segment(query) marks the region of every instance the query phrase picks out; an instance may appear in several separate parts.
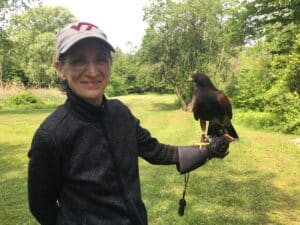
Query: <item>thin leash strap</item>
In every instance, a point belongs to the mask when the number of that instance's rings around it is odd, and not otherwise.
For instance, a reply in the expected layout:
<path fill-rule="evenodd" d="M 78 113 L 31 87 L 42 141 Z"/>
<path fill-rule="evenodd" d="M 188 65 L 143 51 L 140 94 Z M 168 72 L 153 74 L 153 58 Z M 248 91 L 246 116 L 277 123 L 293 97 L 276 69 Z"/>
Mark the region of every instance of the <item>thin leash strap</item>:
<path fill-rule="evenodd" d="M 179 202 L 179 206 L 178 213 L 181 217 L 182 215 L 183 217 L 185 209 L 186 205 L 186 202 L 185 197 L 188 185 L 189 177 L 190 173 L 186 173 L 185 175 L 184 173 L 184 189 L 182 197 Z"/>

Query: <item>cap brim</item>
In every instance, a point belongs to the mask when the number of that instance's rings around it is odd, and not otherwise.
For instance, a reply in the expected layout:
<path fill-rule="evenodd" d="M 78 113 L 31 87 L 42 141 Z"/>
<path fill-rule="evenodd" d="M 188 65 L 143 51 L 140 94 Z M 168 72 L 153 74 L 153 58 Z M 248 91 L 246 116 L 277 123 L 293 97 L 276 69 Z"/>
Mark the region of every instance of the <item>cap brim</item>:
<path fill-rule="evenodd" d="M 63 47 L 57 56 L 58 59 L 60 55 L 65 53 L 73 46 L 79 42 L 85 39 L 94 38 L 98 39 L 100 41 L 106 45 L 112 52 L 115 52 L 115 50 L 111 44 L 106 40 L 102 37 L 99 36 L 101 35 L 94 34 L 96 35 L 91 34 L 88 36 L 85 34 L 84 33 L 82 34 L 79 33 L 79 34 L 75 36 L 71 39 L 69 41 L 67 45 L 63 46 Z"/>

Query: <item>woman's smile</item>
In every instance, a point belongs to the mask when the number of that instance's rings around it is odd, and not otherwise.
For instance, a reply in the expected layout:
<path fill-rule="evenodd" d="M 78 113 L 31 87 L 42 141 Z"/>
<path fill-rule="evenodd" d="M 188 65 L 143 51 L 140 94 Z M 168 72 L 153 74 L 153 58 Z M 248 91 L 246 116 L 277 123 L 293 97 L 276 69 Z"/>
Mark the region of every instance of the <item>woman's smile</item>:
<path fill-rule="evenodd" d="M 96 39 L 90 39 L 88 40 L 82 40 L 79 44 L 75 45 L 70 49 L 69 53 L 64 62 L 64 63 L 58 66 L 62 79 L 67 80 L 69 86 L 73 92 L 87 102 L 93 105 L 97 105 L 101 104 L 103 95 L 105 89 L 108 84 L 110 74 L 111 64 L 111 59 L 110 52 Z"/>

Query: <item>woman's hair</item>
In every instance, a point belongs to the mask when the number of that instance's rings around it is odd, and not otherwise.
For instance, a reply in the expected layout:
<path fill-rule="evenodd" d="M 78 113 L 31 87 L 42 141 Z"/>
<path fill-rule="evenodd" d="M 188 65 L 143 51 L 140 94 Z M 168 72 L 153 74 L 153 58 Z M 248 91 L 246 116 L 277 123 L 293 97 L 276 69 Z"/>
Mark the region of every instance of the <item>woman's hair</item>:
<path fill-rule="evenodd" d="M 68 82 L 65 78 L 65 80 L 61 79 L 59 80 L 59 84 L 58 86 L 61 92 L 65 93 L 65 94 L 71 91 L 71 89 L 68 84 Z M 59 59 L 59 62 L 63 65 L 65 62 L 66 57 L 67 53 L 67 52 L 65 53 L 60 55 L 58 61 Z"/>
<path fill-rule="evenodd" d="M 60 86 L 58 86 L 60 91 L 64 93 L 67 93 L 71 91 L 71 89 L 68 84 L 68 81 L 66 80 L 60 80 L 59 85 Z"/>

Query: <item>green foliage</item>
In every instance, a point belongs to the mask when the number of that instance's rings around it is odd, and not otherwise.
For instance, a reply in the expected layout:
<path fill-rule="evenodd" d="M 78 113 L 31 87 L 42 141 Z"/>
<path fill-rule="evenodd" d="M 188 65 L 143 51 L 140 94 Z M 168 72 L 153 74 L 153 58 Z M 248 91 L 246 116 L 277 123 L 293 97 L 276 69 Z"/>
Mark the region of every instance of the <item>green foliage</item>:
<path fill-rule="evenodd" d="M 20 85 L 27 85 L 28 83 L 28 78 L 25 73 L 24 70 L 21 69 L 19 65 L 15 64 L 12 58 L 10 57 L 6 57 L 5 58 L 6 54 L 3 56 L 5 57 L 4 59 L 2 62 L 2 82 L 7 83 L 16 83 Z"/>
<path fill-rule="evenodd" d="M 234 120 L 239 123 L 244 125 L 258 129 L 270 130 L 271 131 L 277 130 L 283 133 L 294 134 L 299 135 L 300 133 L 300 122 L 299 113 L 297 114 L 293 114 L 285 112 L 283 116 L 279 116 L 274 112 L 267 112 L 249 111 L 251 110 L 244 111 L 240 110 L 236 110 L 234 114 Z"/>
<path fill-rule="evenodd" d="M 110 79 L 109 85 L 107 87 L 105 91 L 105 95 L 106 94 L 111 97 L 114 96 L 118 96 L 127 94 L 125 82 L 122 78 L 116 75 L 113 75 Z"/>
<path fill-rule="evenodd" d="M 6 99 L 4 103 L 4 107 L 11 108 L 41 108 L 43 105 L 44 104 L 40 98 L 36 95 L 30 92 L 23 92 L 25 93 L 21 93 L 10 96 Z"/>
<path fill-rule="evenodd" d="M 17 108 L 18 109 L 30 109 L 37 108 L 42 109 L 40 108 L 47 109 L 52 108 L 57 106 L 63 104 L 66 99 L 66 95 L 58 89 L 36 89 L 38 88 L 26 89 L 21 86 L 12 85 L 10 86 L 0 88 L 0 105 L 2 106 L 2 110 L 9 110 Z"/>
<path fill-rule="evenodd" d="M 25 11 L 29 8 L 35 5 L 38 5 L 42 2 L 39 0 L 1 0 L 0 3 L 0 31 L 7 25 L 9 16 L 12 14 L 16 13 L 20 13 Z M 1 39 L 0 41 L 1 43 Z"/>
<path fill-rule="evenodd" d="M 246 53 L 247 64 L 243 58 L 240 54 L 240 75 L 234 89 L 234 104 L 238 107 L 270 113 L 278 118 L 277 126 L 285 132 L 292 133 L 299 133 L 300 96 L 299 93 L 300 82 L 299 71 L 300 54 L 299 50 L 300 14 L 300 2 L 292 0 L 284 1 L 273 1 L 256 0 L 252 1 L 242 1 L 238 4 L 239 10 L 236 16 L 238 22 L 234 25 L 240 30 L 245 30 L 245 42 L 251 40 L 255 47 L 249 49 L 254 52 L 249 55 L 249 50 Z M 271 120 L 267 116 L 266 121 Z"/>
<path fill-rule="evenodd" d="M 75 18 L 66 8 L 60 7 L 35 7 L 22 14 L 13 15 L 6 32 L 12 45 L 9 50 L 10 54 L 8 55 L 10 60 L 15 67 L 23 71 L 29 84 L 27 85 L 33 85 L 37 87 L 53 87 L 57 82 L 57 77 L 53 65 L 53 61 L 55 58 L 55 38 L 58 31 L 67 24 L 73 22 Z"/>
<path fill-rule="evenodd" d="M 289 92 L 285 83 L 281 80 L 274 85 L 266 94 L 266 104 L 265 111 L 274 113 L 277 117 L 280 122 L 283 131 L 289 133 L 298 133 L 300 129 L 299 119 L 300 111 L 300 97 L 298 94 Z"/>
<path fill-rule="evenodd" d="M 240 9 L 238 11 L 239 13 L 238 18 L 243 18 L 243 23 L 241 27 L 247 27 L 246 31 L 246 35 L 253 39 L 256 39 L 264 36 L 268 42 L 274 42 L 274 49 L 277 53 L 282 52 L 280 53 L 289 51 L 294 42 L 293 40 L 296 34 L 299 27 L 300 17 L 300 2 L 296 0 L 276 1 L 270 1 L 260 0 L 248 1 L 244 0 L 239 2 L 241 3 L 236 6 Z"/>
<path fill-rule="evenodd" d="M 300 109 L 300 101 L 299 86 L 300 82 L 299 67 L 300 58 L 299 45 L 299 34 L 292 49 L 292 51 L 288 54 L 277 54 L 273 56 L 271 71 L 274 79 L 271 89 L 264 93 L 265 99 L 265 111 L 274 113 L 278 118 L 281 122 L 281 125 L 284 132 L 293 133 L 299 133 L 300 127 L 299 121 Z"/>
<path fill-rule="evenodd" d="M 240 75 L 235 86 L 234 93 L 231 98 L 234 105 L 245 110 L 257 110 L 257 115 L 254 113 L 249 113 L 245 119 L 247 124 L 251 122 L 247 122 L 248 118 L 253 121 L 255 127 L 260 127 L 265 128 L 270 127 L 274 129 L 280 129 L 284 132 L 291 133 L 299 133 L 300 98 L 298 93 L 290 90 L 289 85 L 290 80 L 288 70 L 288 66 L 289 57 L 278 55 L 271 57 L 271 54 L 266 51 L 267 47 L 266 43 L 260 43 L 239 55 L 240 65 Z M 273 121 L 275 116 L 278 121 Z M 260 121 L 264 118 L 264 122 Z"/>
<path fill-rule="evenodd" d="M 282 126 L 282 124 L 280 120 L 274 113 L 268 112 L 261 112 L 246 110 L 248 111 L 236 110 L 234 114 L 234 120 L 239 123 L 250 127 L 261 129 L 272 130 L 277 129 L 277 128 Z"/>
<path fill-rule="evenodd" d="M 11 40 L 10 40 L 7 32 L 3 30 L 0 30 L 0 82 L 10 83 L 15 82 L 26 84 L 28 80 L 27 79 L 24 72 L 21 68 L 19 64 L 15 64 L 14 61 L 15 55 L 12 54 L 12 50 L 13 44 Z"/>
<path fill-rule="evenodd" d="M 58 81 L 58 77 L 55 69 L 53 65 L 54 57 L 54 50 L 53 46 L 55 46 L 55 41 L 56 37 L 54 33 L 46 32 L 41 34 L 40 34 L 35 38 L 36 42 L 31 44 L 28 49 L 27 56 L 28 54 L 28 62 L 25 68 L 27 74 L 29 74 L 28 78 L 30 83 L 37 87 L 53 87 Z"/>
<path fill-rule="evenodd" d="M 290 54 L 287 59 L 287 65 L 285 71 L 285 75 L 286 73 L 285 79 L 290 90 L 291 91 L 293 92 L 294 91 L 298 93 L 299 96 L 300 94 L 300 32 L 296 37 L 295 43 Z"/>
<path fill-rule="evenodd" d="M 156 67 L 156 73 L 172 86 L 181 102 L 183 108 L 186 108 L 186 99 L 190 99 L 190 90 L 189 85 L 186 81 L 193 71 L 198 70 L 204 71 L 213 76 L 222 71 L 226 66 L 234 45 L 231 38 L 228 37 L 225 27 L 225 19 L 227 15 L 225 14 L 223 2 L 219 0 L 210 1 L 206 0 L 174 1 L 163 1 L 155 0 L 150 6 L 146 8 L 144 17 L 149 26 L 144 37 L 141 49 L 139 53 L 143 62 L 154 64 Z M 226 79 L 227 73 L 223 73 Z"/>
<path fill-rule="evenodd" d="M 137 82 L 139 83 L 140 91 L 141 92 L 146 92 L 167 93 L 173 93 L 173 89 L 168 83 L 164 81 L 164 78 L 160 76 L 162 74 L 157 73 L 155 65 L 147 64 L 143 64 L 137 63 L 138 68 L 137 75 Z"/>
<path fill-rule="evenodd" d="M 139 85 L 137 81 L 137 76 L 136 76 L 138 68 L 135 64 L 135 60 L 133 55 L 124 53 L 119 49 L 118 49 L 114 55 L 113 58 L 112 75 L 111 80 L 112 78 L 112 85 L 113 83 L 115 88 L 117 83 L 122 86 L 118 94 L 118 95 L 128 93 L 136 93 L 140 92 L 139 89 Z"/>
<path fill-rule="evenodd" d="M 124 53 L 119 49 L 117 49 L 113 56 L 113 61 L 111 75 L 111 80 L 107 88 L 106 93 L 111 96 L 124 95 L 128 93 L 134 93 L 153 92 L 166 93 L 170 92 L 170 87 L 164 82 L 159 79 L 157 74 L 154 69 L 155 66 L 147 64 L 142 64 L 138 55 L 134 55 L 129 53 Z"/>
<path fill-rule="evenodd" d="M 284 132 L 290 134 L 295 134 L 299 135 L 300 133 L 300 124 L 299 113 L 298 116 L 294 115 L 291 117 L 289 119 L 288 123 L 284 124 L 283 129 Z"/>
<path fill-rule="evenodd" d="M 239 66 L 239 75 L 236 82 L 235 87 L 234 93 L 232 96 L 233 103 L 236 107 L 248 109 L 253 110 L 263 111 L 265 104 L 264 93 L 271 88 L 274 80 L 270 72 L 271 62 L 271 57 L 269 53 L 264 50 L 266 43 L 258 43 L 255 47 L 247 49 L 243 52 L 240 53 L 239 58 L 240 65 Z"/>

